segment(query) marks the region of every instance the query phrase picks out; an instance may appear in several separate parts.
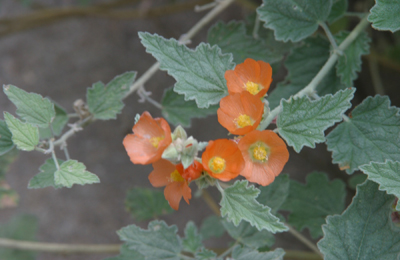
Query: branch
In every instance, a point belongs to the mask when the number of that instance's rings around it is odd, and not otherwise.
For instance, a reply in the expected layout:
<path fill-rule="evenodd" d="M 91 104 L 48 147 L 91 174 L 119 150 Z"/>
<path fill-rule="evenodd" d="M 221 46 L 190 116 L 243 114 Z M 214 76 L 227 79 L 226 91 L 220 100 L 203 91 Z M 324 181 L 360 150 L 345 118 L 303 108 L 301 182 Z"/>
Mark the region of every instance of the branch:
<path fill-rule="evenodd" d="M 318 247 L 311 241 L 309 240 L 299 232 L 293 228 L 293 227 L 286 223 L 286 225 L 289 229 L 289 233 L 290 233 L 295 237 L 301 242 L 308 247 L 317 254 L 323 258 L 323 254 L 319 251 Z"/>

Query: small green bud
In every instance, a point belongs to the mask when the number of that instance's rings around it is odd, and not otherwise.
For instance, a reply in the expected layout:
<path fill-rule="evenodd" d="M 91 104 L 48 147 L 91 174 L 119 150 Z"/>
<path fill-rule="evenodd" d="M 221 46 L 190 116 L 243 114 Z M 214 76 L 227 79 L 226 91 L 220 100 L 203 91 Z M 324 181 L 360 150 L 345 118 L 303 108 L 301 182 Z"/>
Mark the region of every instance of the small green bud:
<path fill-rule="evenodd" d="M 162 155 L 162 158 L 168 160 L 173 163 L 175 164 L 179 163 L 181 155 L 180 154 L 175 147 L 175 146 L 172 142 L 164 151 Z"/>
<path fill-rule="evenodd" d="M 186 140 L 187 138 L 187 134 L 183 127 L 179 125 L 178 125 L 173 132 L 171 136 L 172 136 L 172 140 L 174 141 L 179 138 L 183 140 Z"/>

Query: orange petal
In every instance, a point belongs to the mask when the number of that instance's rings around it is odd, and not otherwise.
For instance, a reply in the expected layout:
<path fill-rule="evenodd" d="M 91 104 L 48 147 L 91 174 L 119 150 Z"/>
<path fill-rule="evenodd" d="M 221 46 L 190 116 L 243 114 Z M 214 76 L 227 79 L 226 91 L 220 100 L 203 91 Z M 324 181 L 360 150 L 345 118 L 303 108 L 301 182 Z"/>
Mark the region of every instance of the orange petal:
<path fill-rule="evenodd" d="M 133 126 L 133 131 L 135 135 L 148 139 L 152 138 L 150 137 L 163 136 L 164 132 L 159 123 L 154 119 L 152 117 L 149 112 L 145 111 L 141 116 L 137 123 Z"/>
<path fill-rule="evenodd" d="M 259 184 L 263 186 L 266 186 L 270 184 L 274 181 L 275 177 L 273 170 L 272 171 L 268 165 L 256 164 L 254 164 L 254 167 L 253 167 L 251 176 L 246 178 L 248 181 Z"/>
<path fill-rule="evenodd" d="M 168 184 L 164 190 L 164 195 L 167 200 L 172 208 L 176 210 L 178 210 L 180 201 L 184 195 L 185 201 L 189 204 L 189 200 L 191 197 L 191 190 L 188 186 L 186 182 L 173 182 L 169 184 Z"/>
<path fill-rule="evenodd" d="M 263 92 L 262 94 L 258 93 L 257 95 L 260 95 L 260 97 L 264 96 L 265 94 L 269 89 L 270 85 L 272 82 L 272 69 L 269 63 L 268 63 L 261 61 L 257 61 L 260 67 L 260 83 L 263 87 L 264 89 L 261 91 L 259 92 Z"/>
<path fill-rule="evenodd" d="M 160 187 L 165 186 L 170 183 L 170 177 L 171 173 L 175 171 L 176 168 L 174 164 L 173 164 L 167 160 L 162 159 L 152 164 L 153 168 L 153 170 L 148 177 L 150 182 L 151 183 L 153 187 Z"/>
<path fill-rule="evenodd" d="M 160 159 L 162 156 L 157 154 L 157 149 L 152 146 L 150 142 L 147 141 L 149 140 L 144 139 L 133 134 L 129 134 L 123 139 L 123 144 L 131 161 L 135 164 L 148 164 L 156 161 Z"/>

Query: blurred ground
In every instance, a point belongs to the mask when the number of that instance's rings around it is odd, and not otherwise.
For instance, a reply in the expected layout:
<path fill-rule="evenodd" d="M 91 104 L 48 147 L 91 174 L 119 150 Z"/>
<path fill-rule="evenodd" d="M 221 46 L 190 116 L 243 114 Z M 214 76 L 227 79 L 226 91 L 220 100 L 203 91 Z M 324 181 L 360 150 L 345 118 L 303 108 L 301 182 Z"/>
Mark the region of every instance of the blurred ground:
<path fill-rule="evenodd" d="M 50 97 L 72 114 L 72 103 L 79 98 L 85 99 L 86 88 L 96 81 L 108 82 L 115 76 L 127 71 L 136 70 L 139 76 L 155 62 L 154 58 L 145 52 L 137 36 L 137 31 L 146 31 L 159 34 L 167 38 L 177 38 L 191 28 L 205 13 L 185 12 L 148 19 L 120 20 L 93 18 L 70 19 L 50 25 L 0 38 L 0 84 L 13 84 L 27 91 Z M 120 243 L 115 231 L 126 225 L 134 223 L 146 228 L 147 222 L 136 223 L 124 209 L 124 199 L 127 190 L 135 186 L 151 187 L 146 175 L 151 171 L 151 166 L 138 166 L 131 163 L 122 145 L 122 138 L 131 131 L 136 113 L 141 113 L 146 110 L 156 117 L 162 114 L 149 103 L 137 103 L 139 97 L 135 94 L 125 100 L 126 106 L 117 120 L 99 121 L 89 126 L 68 141 L 70 156 L 84 163 L 88 170 L 98 175 L 101 180 L 100 184 L 73 187 L 56 190 L 52 188 L 28 190 L 27 184 L 47 157 L 37 152 L 22 152 L 17 160 L 11 167 L 7 177 L 10 186 L 20 194 L 20 202 L 17 208 L 0 210 L 0 222 L 4 223 L 14 215 L 21 213 L 29 213 L 38 217 L 39 221 L 38 241 L 66 243 Z M 305 148 L 299 156 L 291 151 L 291 160 L 283 172 L 290 173 L 292 178 L 304 181 L 304 175 L 314 170 L 324 171 L 332 175 L 340 171 L 329 163 L 331 158 L 324 145 L 318 145 L 318 150 Z M 162 218 L 169 224 L 177 224 L 181 233 L 188 220 L 193 220 L 198 224 L 212 212 L 201 199 L 192 199 L 190 207 L 183 202 L 179 211 Z M 194 120 L 189 133 L 200 140 L 226 137 L 226 131 L 217 122 L 216 115 L 205 119 Z M 165 88 L 170 87 L 175 81 L 164 72 L 159 72 L 146 85 L 146 89 L 153 92 L 153 98 L 159 101 Z M 0 13 L 2 17 L 25 13 L 27 8 L 12 0 L 2 0 Z M 287 249 L 308 250 L 289 234 L 280 234 L 276 245 Z M 42 260 L 57 260 L 68 259 L 84 260 L 104 259 L 105 255 L 60 256 L 48 254 L 40 254 L 37 259 Z M 242 6 L 233 5 L 217 18 L 222 20 L 241 19 L 248 13 Z M 0 91 L 0 111 L 16 112 L 13 105 Z M 203 29 L 193 41 L 192 47 L 205 40 L 207 29 Z M 367 86 L 365 95 L 371 95 L 370 78 L 361 78 L 361 82 Z M 68 5 L 74 1 L 40 1 L 44 4 Z M 224 247 L 227 243 L 215 241 L 210 247 Z M 399 83 L 394 81 L 393 86 Z M 279 79 L 274 80 L 274 85 Z"/>

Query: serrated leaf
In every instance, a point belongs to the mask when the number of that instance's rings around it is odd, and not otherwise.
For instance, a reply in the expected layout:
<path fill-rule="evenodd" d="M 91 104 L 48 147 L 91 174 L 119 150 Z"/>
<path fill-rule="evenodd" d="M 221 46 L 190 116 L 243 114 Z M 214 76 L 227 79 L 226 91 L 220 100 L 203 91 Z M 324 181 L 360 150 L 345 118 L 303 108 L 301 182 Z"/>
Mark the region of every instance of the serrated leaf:
<path fill-rule="evenodd" d="M 220 202 L 221 208 L 221 216 L 225 217 L 237 227 L 242 220 L 244 220 L 248 222 L 259 230 L 267 230 L 273 233 L 286 231 L 287 227 L 282 223 L 281 223 L 277 217 L 271 214 L 271 209 L 267 206 L 265 206 L 257 202 L 256 198 L 260 192 L 259 190 L 252 185 L 248 187 L 248 181 L 236 181 L 233 185 L 222 191 L 221 190 L 222 198 Z"/>
<path fill-rule="evenodd" d="M 12 134 L 8 128 L 6 122 L 2 120 L 0 120 L 0 156 L 6 153 L 11 150 L 14 146 L 14 144 L 12 141 Z"/>
<path fill-rule="evenodd" d="M 358 77 L 357 72 L 361 71 L 361 66 L 362 62 L 360 57 L 369 53 L 369 44 L 371 40 L 366 32 L 361 32 L 356 38 L 346 49 L 343 54 L 344 55 L 339 56 L 338 61 L 336 65 L 336 69 L 337 73 L 341 78 L 341 82 L 348 87 L 353 86 L 353 81 Z M 338 45 L 342 43 L 346 37 L 351 33 L 343 31 L 334 36 L 334 37 Z"/>
<path fill-rule="evenodd" d="M 204 108 L 202 109 L 197 107 L 196 102 L 191 100 L 187 101 L 184 100 L 184 96 L 180 95 L 173 91 L 173 87 L 165 90 L 161 104 L 162 104 L 162 115 L 171 123 L 175 125 L 181 125 L 184 127 L 190 127 L 191 123 L 191 118 L 202 118 L 212 114 L 216 114 L 216 112 L 219 106 L 217 105 L 213 105 L 208 108 Z"/>
<path fill-rule="evenodd" d="M 324 255 L 324 260 L 341 260 L 345 259 L 358 260 L 370 260 L 374 259 L 387 260 L 398 259 L 400 248 L 400 232 L 399 228 L 395 227 L 390 217 L 394 197 L 378 190 L 378 185 L 368 180 L 367 182 L 357 187 L 357 192 L 351 204 L 342 215 L 336 216 L 329 216 L 327 219 L 327 224 L 323 226 L 324 237 L 317 244 L 319 248 Z"/>
<path fill-rule="evenodd" d="M 400 196 L 400 162 L 394 162 L 389 160 L 384 163 L 380 163 L 372 162 L 367 165 L 363 165 L 359 167 L 361 171 L 368 175 L 368 179 L 373 181 L 379 185 L 379 190 L 385 191 L 389 194 L 394 194 L 398 199 Z M 400 212 L 400 203 L 397 203 L 396 210 Z"/>
<path fill-rule="evenodd" d="M 289 193 L 289 176 L 286 174 L 281 174 L 275 178 L 275 180 L 271 184 L 267 186 L 263 186 L 259 187 L 260 193 L 257 199 L 258 202 L 271 208 L 271 213 L 275 215 L 287 198 Z"/>
<path fill-rule="evenodd" d="M 314 33 L 318 28 L 320 22 L 324 22 L 329 16 L 332 4 L 332 0 L 299 0 L 301 1 L 283 0 L 278 1 L 272 0 L 263 0 L 263 3 L 257 10 L 260 20 L 265 22 L 264 26 L 274 30 L 276 39 L 286 41 L 290 40 L 294 42 L 300 41 Z"/>
<path fill-rule="evenodd" d="M 334 22 L 343 16 L 347 10 L 348 6 L 348 0 L 333 0 L 333 2 L 330 13 L 327 19 L 328 23 L 330 23 L 330 24 Z"/>
<path fill-rule="evenodd" d="M 126 245 L 122 245 L 120 249 L 120 254 L 117 256 L 104 259 L 105 260 L 145 260 L 144 256 L 135 250 L 128 248 L 128 246 Z"/>
<path fill-rule="evenodd" d="M 325 173 L 318 172 L 314 172 L 307 175 L 307 176 L 305 185 L 293 180 L 290 181 L 290 190 L 289 195 L 282 207 L 283 210 L 287 210 L 291 212 L 288 218 L 289 223 L 301 231 L 305 228 L 308 228 L 312 237 L 316 238 L 322 235 L 321 225 L 325 223 L 325 219 L 328 215 L 339 214 L 344 210 L 344 205 L 346 194 L 345 185 L 343 181 L 336 179 L 330 182 L 329 181 Z"/>
<path fill-rule="evenodd" d="M 400 0 L 376 0 L 374 7 L 370 10 L 370 14 L 368 17 L 368 21 L 372 23 L 372 27 L 378 30 L 388 30 L 394 32 L 400 29 L 400 15 L 399 17 L 400 9 Z"/>
<path fill-rule="evenodd" d="M 35 149 L 35 147 L 39 142 L 39 132 L 37 127 L 32 125 L 28 123 L 24 123 L 7 112 L 4 112 L 4 117 L 8 128 L 12 134 L 12 142 L 16 145 L 18 149 L 26 151 L 31 151 Z"/>
<path fill-rule="evenodd" d="M 75 183 L 80 185 L 98 183 L 100 182 L 99 178 L 94 174 L 87 171 L 85 165 L 75 160 L 69 160 L 64 162 L 60 165 L 60 169 L 54 173 L 54 178 L 55 184 L 61 186 L 71 188 Z"/>
<path fill-rule="evenodd" d="M 341 169 L 346 169 L 347 174 L 352 174 L 361 165 L 370 163 L 371 161 L 378 162 L 384 162 L 386 159 L 396 161 L 400 161 L 400 122 L 399 109 L 395 107 L 390 107 L 390 99 L 385 96 L 377 96 L 373 97 L 368 97 L 352 111 L 350 118 L 337 126 L 327 137 L 328 150 L 332 152 L 333 163 L 338 163 Z"/>
<path fill-rule="evenodd" d="M 17 108 L 16 113 L 23 119 L 27 122 L 33 125 L 44 128 L 48 126 L 52 121 L 55 116 L 54 106 L 52 102 L 46 98 L 44 98 L 40 95 L 35 93 L 29 93 L 15 86 L 11 85 L 7 85 L 2 88 L 4 92 L 7 96 L 14 104 Z"/>
<path fill-rule="evenodd" d="M 133 218 L 139 221 L 142 221 L 156 218 L 162 215 L 168 214 L 174 211 L 169 205 L 168 201 L 166 200 L 162 191 L 152 189 L 135 187 L 127 192 L 127 195 L 125 199 L 125 207 L 127 211 L 131 214 Z"/>
<path fill-rule="evenodd" d="M 269 63 L 273 63 L 282 59 L 283 55 L 280 53 L 273 52 L 266 43 L 266 42 L 261 39 L 256 39 L 246 34 L 246 28 L 244 22 L 231 21 L 227 24 L 220 22 L 216 23 L 208 32 L 207 40 L 212 45 L 218 45 L 221 49 L 223 53 L 232 53 L 235 64 L 243 63 L 246 58 L 251 58 L 255 60 L 262 60 Z"/>
<path fill-rule="evenodd" d="M 234 65 L 231 54 L 222 54 L 221 49 L 217 46 L 212 47 L 208 44 L 201 43 L 195 50 L 191 50 L 184 45 L 180 44 L 174 39 L 166 39 L 158 35 L 152 35 L 148 33 L 139 32 L 139 36 L 148 53 L 152 54 L 160 63 L 160 69 L 167 71 L 169 75 L 173 76 L 177 82 L 174 87 L 174 91 L 185 96 L 185 100 L 195 100 L 199 108 L 207 108 L 211 105 L 219 103 L 220 99 L 227 95 L 228 93 L 224 76 L 226 70 L 233 69 Z"/>
<path fill-rule="evenodd" d="M 134 225 L 131 225 L 123 228 L 117 232 L 121 240 L 125 241 L 126 245 L 131 249 L 137 250 L 140 253 L 145 256 L 145 260 L 180 260 L 179 256 L 182 249 L 180 238 L 177 234 L 177 228 L 175 225 L 169 226 L 163 221 L 153 221 L 148 224 L 148 229 L 144 230 Z"/>
<path fill-rule="evenodd" d="M 225 229 L 220 221 L 221 219 L 220 217 L 213 215 L 204 219 L 200 228 L 200 233 L 202 236 L 203 240 L 205 240 L 212 237 L 220 237 L 225 233 Z"/>
<path fill-rule="evenodd" d="M 184 232 L 185 236 L 182 242 L 184 252 L 185 251 L 190 252 L 194 254 L 197 251 L 203 246 L 202 241 L 203 240 L 201 234 L 199 234 L 196 226 L 194 222 L 193 221 L 189 221 L 186 225 Z"/>
<path fill-rule="evenodd" d="M 94 116 L 95 118 L 103 120 L 116 119 L 117 114 L 119 114 L 124 106 L 124 104 L 122 101 L 134 81 L 136 76 L 136 72 L 127 72 L 116 77 L 105 86 L 102 82 L 98 82 L 93 84 L 92 88 L 87 88 L 87 102 L 89 110 Z"/>
<path fill-rule="evenodd" d="M 217 254 L 214 252 L 210 250 L 203 248 L 202 247 L 201 251 L 196 253 L 195 255 L 195 259 L 198 260 L 216 260 Z"/>
<path fill-rule="evenodd" d="M 277 119 L 278 132 L 287 143 L 289 145 L 293 147 L 295 151 L 299 153 L 304 146 L 315 148 L 315 143 L 320 143 L 325 141 L 324 131 L 336 123 L 342 120 L 342 117 L 345 111 L 351 107 L 351 103 L 350 102 L 354 96 L 355 88 L 340 90 L 334 95 L 327 95 L 316 100 L 311 100 L 306 96 L 299 98 L 290 98 L 288 102 L 284 100 L 281 102 L 282 110 Z"/>
<path fill-rule="evenodd" d="M 52 126 L 53 132 L 55 136 L 59 136 L 64 128 L 68 121 L 68 117 L 67 113 L 62 107 L 55 103 L 54 102 L 55 116 L 51 124 Z M 41 139 L 48 139 L 52 137 L 53 137 L 52 131 L 51 131 L 50 127 L 46 127 L 48 128 L 39 128 L 39 134 Z"/>
<path fill-rule="evenodd" d="M 233 249 L 232 256 L 235 260 L 283 260 L 283 258 L 285 254 L 284 250 L 280 248 L 275 249 L 274 251 L 266 252 L 259 252 L 256 250 L 248 248 L 238 246 Z"/>
<path fill-rule="evenodd" d="M 57 170 L 56 166 L 54 162 L 53 158 L 48 158 L 43 165 L 39 168 L 40 172 L 31 179 L 28 185 L 28 188 L 33 189 L 43 188 L 48 187 L 60 188 L 63 186 L 59 185 L 55 185 L 55 173 Z M 59 159 L 58 160 L 58 164 L 61 165 L 64 161 Z"/>
<path fill-rule="evenodd" d="M 38 227 L 38 222 L 36 217 L 29 215 L 24 214 L 16 216 L 7 223 L 0 225 L 0 237 L 5 238 L 18 240 L 31 241 L 35 241 L 36 234 Z M 0 259 L 15 260 L 35 260 L 35 256 L 36 254 L 30 251 L 14 249 L 10 249 L 0 248 Z"/>
<path fill-rule="evenodd" d="M 303 45 L 297 48 L 293 49 L 285 61 L 285 65 L 288 70 L 288 74 L 283 82 L 278 84 L 277 88 L 269 94 L 268 99 L 270 108 L 273 109 L 280 104 L 281 99 L 287 99 L 308 85 L 329 58 L 330 44 L 327 40 L 321 37 L 313 37 L 305 40 Z M 333 94 L 342 89 L 347 87 L 341 83 L 340 79 L 336 74 L 335 68 L 332 68 L 324 78 L 317 86 L 316 90 L 318 95 L 323 96 L 327 94 Z"/>
<path fill-rule="evenodd" d="M 225 229 L 229 234 L 233 238 L 237 241 L 251 248 L 258 248 L 267 246 L 270 247 L 275 244 L 275 239 L 274 235 L 270 232 L 266 230 L 262 230 L 260 231 L 256 228 L 251 226 L 248 222 L 241 221 L 237 227 L 232 223 L 222 219 L 222 223 Z"/>

